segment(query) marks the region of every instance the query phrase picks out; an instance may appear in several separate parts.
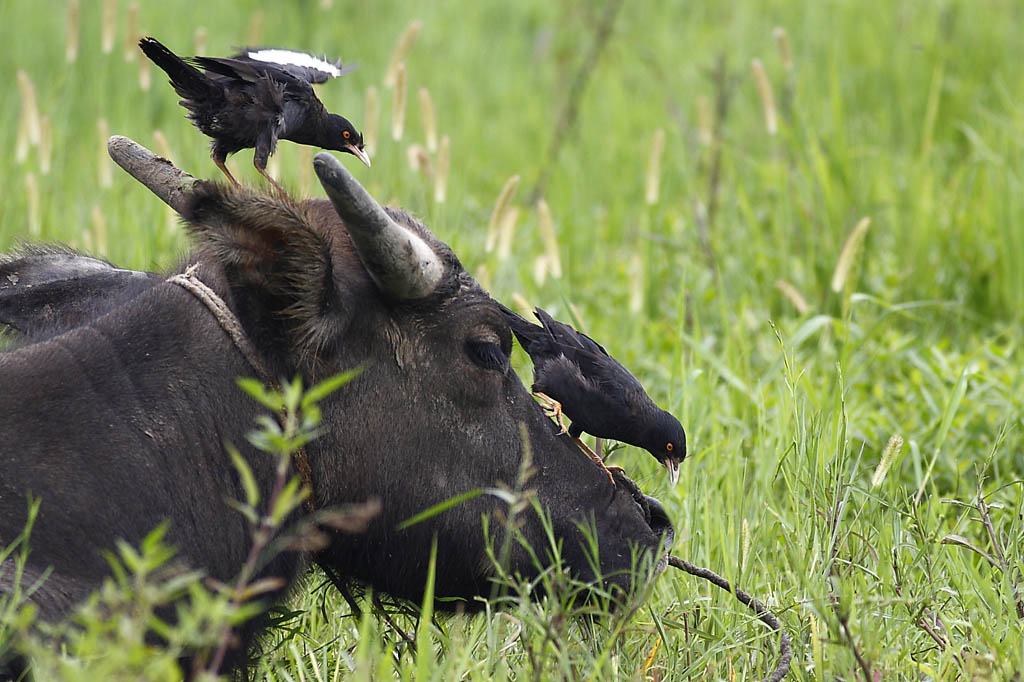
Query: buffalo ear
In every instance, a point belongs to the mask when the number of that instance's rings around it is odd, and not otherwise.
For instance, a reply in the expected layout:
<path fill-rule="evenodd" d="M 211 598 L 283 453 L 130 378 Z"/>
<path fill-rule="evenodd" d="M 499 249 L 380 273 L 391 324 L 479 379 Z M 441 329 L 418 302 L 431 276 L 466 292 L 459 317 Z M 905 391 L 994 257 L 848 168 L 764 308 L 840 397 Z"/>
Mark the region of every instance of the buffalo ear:
<path fill-rule="evenodd" d="M 27 339 L 37 339 L 70 330 L 100 316 L 134 297 L 163 279 L 160 275 L 118 268 L 108 262 L 59 247 L 36 247 L 24 247 L 10 256 L 0 256 L 0 322 Z"/>
<path fill-rule="evenodd" d="M 326 333 L 323 318 L 334 294 L 331 276 L 332 262 L 329 245 L 315 228 L 316 220 L 303 207 L 284 197 L 260 194 L 246 188 L 209 183 L 198 183 L 183 213 L 200 253 L 210 253 L 222 266 L 236 298 L 248 315 L 254 316 L 248 323 L 271 326 L 286 336 L 291 348 L 303 355 L 309 350 L 321 347 Z"/>

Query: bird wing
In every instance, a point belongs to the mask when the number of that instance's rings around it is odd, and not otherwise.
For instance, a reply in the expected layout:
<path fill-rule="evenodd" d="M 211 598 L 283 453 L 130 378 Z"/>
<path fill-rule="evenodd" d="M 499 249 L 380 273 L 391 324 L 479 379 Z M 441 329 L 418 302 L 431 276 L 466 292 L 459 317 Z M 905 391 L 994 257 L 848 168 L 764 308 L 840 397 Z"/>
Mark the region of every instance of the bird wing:
<path fill-rule="evenodd" d="M 356 63 L 343 64 L 341 60 L 332 60 L 305 52 L 274 48 L 244 48 L 232 59 L 253 64 L 258 69 L 261 65 L 270 64 L 287 72 L 294 77 L 312 84 L 318 84 L 351 72 L 356 68 Z"/>
<path fill-rule="evenodd" d="M 649 398 L 639 381 L 620 363 L 606 351 L 604 347 L 585 334 L 564 323 L 554 320 L 544 309 L 537 308 L 536 313 L 553 342 L 556 349 L 579 367 L 580 371 L 589 383 L 604 392 L 630 405 L 638 404 Z"/>
<path fill-rule="evenodd" d="M 500 303 L 496 301 L 495 302 L 508 321 L 511 330 L 527 353 L 536 364 L 539 359 L 545 356 L 558 353 L 557 349 L 554 345 L 550 336 L 544 328 L 532 323 Z"/>

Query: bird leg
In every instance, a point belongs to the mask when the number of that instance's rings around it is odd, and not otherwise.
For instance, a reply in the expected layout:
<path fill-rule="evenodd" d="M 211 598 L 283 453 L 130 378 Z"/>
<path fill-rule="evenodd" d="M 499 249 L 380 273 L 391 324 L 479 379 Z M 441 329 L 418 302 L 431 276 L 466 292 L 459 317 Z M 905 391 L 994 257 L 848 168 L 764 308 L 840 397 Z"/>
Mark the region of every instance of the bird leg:
<path fill-rule="evenodd" d="M 540 402 L 545 413 L 549 418 L 553 418 L 560 427 L 560 434 L 567 433 L 567 428 L 564 421 L 564 417 L 561 404 L 557 401 L 543 393 L 539 392 L 532 393 Z"/>
<path fill-rule="evenodd" d="M 579 437 L 573 439 L 579 447 L 606 473 L 614 488 L 615 484 L 612 473 L 616 471 L 624 474 L 625 470 L 621 467 L 614 465 L 605 465 L 601 457 L 586 445 Z"/>
<path fill-rule="evenodd" d="M 233 176 L 226 166 L 225 163 L 225 159 L 218 158 L 215 156 L 211 157 L 217 166 L 226 176 L 231 182 L 234 186 L 239 186 L 238 182 Z"/>
<path fill-rule="evenodd" d="M 259 173 L 265 177 L 278 192 L 282 197 L 287 197 L 287 194 L 283 187 L 274 180 L 268 173 L 265 168 L 261 168 L 257 165 L 256 167 Z"/>

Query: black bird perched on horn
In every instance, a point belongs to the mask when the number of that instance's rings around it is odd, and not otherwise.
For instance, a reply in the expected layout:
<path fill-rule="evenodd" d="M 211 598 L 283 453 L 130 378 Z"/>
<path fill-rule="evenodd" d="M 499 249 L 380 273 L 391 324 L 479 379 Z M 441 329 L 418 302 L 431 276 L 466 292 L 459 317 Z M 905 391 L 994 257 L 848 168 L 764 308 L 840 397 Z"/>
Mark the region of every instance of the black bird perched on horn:
<path fill-rule="evenodd" d="M 675 417 L 655 404 L 635 377 L 594 340 L 569 325 L 556 321 L 542 309 L 536 308 L 535 313 L 542 325 L 532 324 L 508 308 L 501 306 L 516 337 L 535 365 L 533 391 L 547 406 L 546 411 L 557 419 L 565 430 L 560 418 L 563 413 L 573 421 L 567 431 L 599 465 L 607 469 L 601 460 L 578 438 L 585 432 L 597 437 L 611 439 L 644 448 L 666 467 L 672 486 L 678 481 L 679 467 L 686 454 L 686 436 L 683 428 Z"/>
<path fill-rule="evenodd" d="M 351 67 L 306 53 L 280 49 L 246 49 L 231 58 L 194 57 L 181 59 L 153 37 L 144 37 L 138 44 L 147 57 L 168 74 L 171 83 L 195 127 L 211 138 L 211 156 L 215 163 L 233 183 L 238 184 L 224 164 L 227 156 L 242 149 L 254 148 L 254 167 L 283 194 L 283 189 L 266 173 L 266 165 L 279 139 L 353 154 L 369 167 L 370 159 L 365 151 L 362 136 L 346 118 L 328 112 L 313 90 L 312 85 L 347 73 Z"/>

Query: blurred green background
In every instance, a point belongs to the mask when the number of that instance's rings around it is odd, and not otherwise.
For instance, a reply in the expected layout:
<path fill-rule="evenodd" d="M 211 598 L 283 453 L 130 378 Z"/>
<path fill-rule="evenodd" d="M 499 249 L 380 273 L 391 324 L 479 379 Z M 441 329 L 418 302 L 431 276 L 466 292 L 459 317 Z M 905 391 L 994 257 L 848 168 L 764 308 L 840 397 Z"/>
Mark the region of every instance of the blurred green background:
<path fill-rule="evenodd" d="M 146 68 L 134 41 L 150 33 L 180 54 L 223 55 L 244 44 L 295 47 L 359 62 L 358 71 L 318 88 L 325 105 L 376 136 L 371 170 L 342 159 L 376 197 L 418 214 L 498 299 L 544 306 L 561 319 L 575 319 L 639 376 L 659 403 L 679 416 L 690 438 L 690 456 L 674 491 L 653 459 L 633 448 L 615 457 L 677 520 L 676 553 L 725 574 L 778 608 L 795 639 L 795 679 L 962 677 L 1007 679 L 1024 668 L 1020 603 L 1024 446 L 1021 430 L 1021 312 L 1024 305 L 1024 77 L 1024 4 L 1010 1 L 632 2 L 356 2 L 233 3 L 20 2 L 0 2 L 0 81 L 9 84 L 0 109 L 0 166 L 6 182 L 0 209 L 0 249 L 35 240 L 63 241 L 131 268 L 168 269 L 188 248 L 183 232 L 166 208 L 106 161 L 105 135 L 128 134 L 197 176 L 218 178 L 204 137 L 191 127 L 161 71 Z M 631 634 L 559 648 L 550 658 L 580 656 L 595 676 L 755 678 L 774 666 L 772 638 L 729 598 L 678 574 L 662 576 Z M 536 661 L 513 647 L 499 671 L 466 663 L 491 654 L 486 640 L 465 649 L 439 645 L 436 676 L 557 678 L 570 668 Z M 322 196 L 309 171 L 310 152 L 285 141 L 274 156 L 274 172 L 296 194 Z M 395 92 L 384 80 L 397 43 L 410 25 L 419 27 L 404 56 L 406 103 L 401 135 L 393 135 Z M 420 102 L 424 88 L 436 113 L 436 136 L 451 144 L 446 196 L 438 201 L 439 160 Z M 308 625 L 328 657 L 359 639 L 361 631 L 321 632 Z M 249 150 L 229 162 L 237 177 L 257 184 Z M 301 664 L 285 655 L 263 662 L 268 678 Z M 513 175 L 520 179 L 506 206 L 495 215 L 495 201 Z M 547 242 L 537 197 L 548 205 L 556 236 Z M 977 520 L 979 498 L 991 504 L 990 530 Z M 892 435 L 904 442 L 882 461 Z M 517 351 L 516 366 L 528 377 L 528 362 Z"/>

